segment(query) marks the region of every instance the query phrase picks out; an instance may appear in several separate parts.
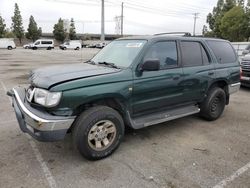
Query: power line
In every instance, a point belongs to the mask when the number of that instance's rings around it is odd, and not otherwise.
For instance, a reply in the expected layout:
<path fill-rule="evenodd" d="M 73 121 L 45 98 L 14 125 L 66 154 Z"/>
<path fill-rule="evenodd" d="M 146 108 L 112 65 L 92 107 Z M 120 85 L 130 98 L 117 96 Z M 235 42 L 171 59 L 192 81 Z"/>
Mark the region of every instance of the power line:
<path fill-rule="evenodd" d="M 123 26 L 124 12 L 123 13 L 124 6 L 124 2 L 122 2 L 121 7 L 121 36 L 123 36 Z"/>

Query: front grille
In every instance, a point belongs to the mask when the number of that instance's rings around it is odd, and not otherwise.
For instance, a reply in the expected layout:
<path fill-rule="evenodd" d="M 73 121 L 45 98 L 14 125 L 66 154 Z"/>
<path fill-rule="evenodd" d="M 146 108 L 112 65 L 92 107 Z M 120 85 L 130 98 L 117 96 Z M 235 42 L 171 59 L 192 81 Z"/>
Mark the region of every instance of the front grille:
<path fill-rule="evenodd" d="M 244 70 L 249 70 L 250 72 L 250 61 L 244 61 L 244 60 L 241 62 L 241 66 L 243 70 L 246 69 Z"/>

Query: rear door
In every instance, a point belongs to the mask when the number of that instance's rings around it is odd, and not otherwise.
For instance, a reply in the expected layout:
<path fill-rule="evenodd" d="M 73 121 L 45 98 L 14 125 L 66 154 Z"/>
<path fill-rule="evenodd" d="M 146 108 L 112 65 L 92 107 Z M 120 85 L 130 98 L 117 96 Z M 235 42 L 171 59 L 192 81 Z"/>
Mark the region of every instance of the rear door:
<path fill-rule="evenodd" d="M 184 74 L 184 78 L 181 84 L 183 87 L 183 93 L 185 101 L 190 102 L 196 102 L 202 100 L 205 95 L 206 89 L 209 84 L 214 80 L 215 76 L 215 71 L 210 54 L 205 45 L 206 44 L 201 41 L 189 41 L 182 40 L 180 43 L 182 62 L 183 70 Z"/>
<path fill-rule="evenodd" d="M 182 93 L 182 89 L 180 86 L 183 74 L 182 69 L 179 62 L 179 58 L 176 41 L 158 41 L 151 45 L 147 51 L 141 61 L 141 63 L 148 59 L 156 59 L 160 60 L 160 70 L 156 71 L 145 71 L 138 75 L 135 70 L 134 75 L 134 81 L 132 99 L 131 103 L 132 107 L 133 115 L 147 113 L 151 113 L 165 107 L 170 107 L 177 104 L 181 102 Z"/>
<path fill-rule="evenodd" d="M 217 40 L 207 40 L 208 45 L 212 50 L 216 58 L 217 62 L 216 64 L 215 62 L 215 68 L 216 78 L 222 80 L 229 79 L 227 80 L 231 83 L 229 84 L 239 83 L 240 81 L 240 67 L 238 59 L 235 51 L 231 44 L 227 41 Z"/>

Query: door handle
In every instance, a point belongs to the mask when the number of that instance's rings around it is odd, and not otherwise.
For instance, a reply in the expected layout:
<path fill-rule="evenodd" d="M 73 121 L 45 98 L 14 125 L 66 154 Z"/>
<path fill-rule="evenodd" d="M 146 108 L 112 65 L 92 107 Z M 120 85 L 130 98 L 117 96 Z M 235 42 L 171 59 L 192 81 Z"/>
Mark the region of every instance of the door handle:
<path fill-rule="evenodd" d="M 212 71 L 208 72 L 208 75 L 214 75 L 214 73 L 215 72 Z"/>
<path fill-rule="evenodd" d="M 178 80 L 180 77 L 181 76 L 173 76 L 173 80 Z"/>

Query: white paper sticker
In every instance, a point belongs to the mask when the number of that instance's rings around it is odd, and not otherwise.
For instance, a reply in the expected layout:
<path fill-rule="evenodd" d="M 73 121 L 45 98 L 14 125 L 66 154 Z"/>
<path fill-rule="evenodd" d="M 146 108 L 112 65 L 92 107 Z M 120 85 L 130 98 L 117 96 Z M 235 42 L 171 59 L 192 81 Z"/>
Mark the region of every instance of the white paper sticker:
<path fill-rule="evenodd" d="M 142 43 L 129 43 L 125 46 L 127 47 L 132 48 L 137 48 L 141 47 Z"/>

